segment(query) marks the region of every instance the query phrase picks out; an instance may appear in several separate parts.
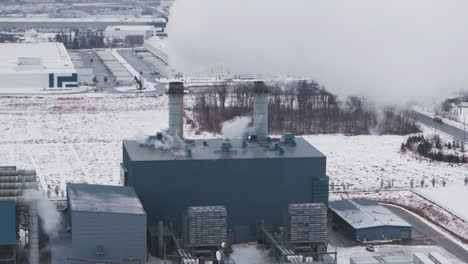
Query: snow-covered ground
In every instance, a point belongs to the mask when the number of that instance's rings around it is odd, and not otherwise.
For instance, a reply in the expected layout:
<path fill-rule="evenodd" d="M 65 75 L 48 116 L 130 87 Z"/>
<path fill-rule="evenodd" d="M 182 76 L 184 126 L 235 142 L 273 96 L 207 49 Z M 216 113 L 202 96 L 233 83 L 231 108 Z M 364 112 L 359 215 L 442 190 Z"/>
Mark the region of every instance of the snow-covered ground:
<path fill-rule="evenodd" d="M 464 186 L 461 184 L 458 185 L 450 186 L 446 188 L 427 188 L 419 190 L 419 193 L 431 200 L 442 206 L 446 207 L 457 215 L 464 218 L 468 222 L 468 202 L 460 202 L 463 201 L 467 201 L 468 195 L 468 186 Z"/>
<path fill-rule="evenodd" d="M 454 164 L 439 162 L 435 162 L 418 156 L 410 152 L 400 153 L 400 146 L 407 138 L 403 136 L 391 136 L 387 135 L 379 136 L 370 135 L 360 136 L 326 135 L 312 135 L 305 138 L 327 156 L 327 173 L 330 177 L 330 181 L 334 183 L 337 188 L 342 188 L 343 182 L 348 190 L 366 190 L 374 188 L 380 188 L 381 182 L 384 179 L 384 186 L 388 186 L 389 182 L 393 182 L 393 187 L 401 187 L 410 188 L 410 179 L 414 179 L 415 186 L 419 186 L 421 180 L 425 178 L 425 186 L 430 185 L 430 180 L 434 178 L 439 181 L 443 178 L 447 178 L 447 186 L 462 184 L 464 177 L 468 175 L 468 164 Z M 463 196 L 468 199 L 468 190 Z"/>
<path fill-rule="evenodd" d="M 53 190 L 58 185 L 60 189 L 64 188 L 66 182 L 81 182 L 105 184 L 118 184 L 119 178 L 119 163 L 121 159 L 121 139 L 135 138 L 138 134 L 152 134 L 167 127 L 166 97 L 147 96 L 81 95 L 79 96 L 59 96 L 12 98 L 0 98 L 0 159 L 2 165 L 15 165 L 22 168 L 33 168 L 37 170 L 42 188 L 49 188 Z"/>

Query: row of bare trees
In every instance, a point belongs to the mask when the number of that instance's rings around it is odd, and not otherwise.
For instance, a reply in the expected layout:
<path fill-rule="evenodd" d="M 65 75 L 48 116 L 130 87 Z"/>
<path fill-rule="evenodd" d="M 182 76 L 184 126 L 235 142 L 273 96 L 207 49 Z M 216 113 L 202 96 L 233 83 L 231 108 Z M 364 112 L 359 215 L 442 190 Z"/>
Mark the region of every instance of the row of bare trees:
<path fill-rule="evenodd" d="M 282 133 L 286 131 L 298 134 L 332 133 L 359 134 L 368 134 L 374 132 L 382 134 L 407 134 L 419 132 L 419 128 L 415 123 L 400 112 L 390 108 L 378 110 L 363 98 L 351 96 L 344 101 L 339 101 L 336 95 L 329 92 L 314 81 L 296 81 L 292 82 L 270 84 L 269 107 L 269 133 Z M 197 88 L 192 91 L 194 116 L 201 129 L 210 132 L 220 132 L 222 122 L 238 116 L 251 115 L 253 106 L 253 85 L 249 83 L 241 83 L 237 84 L 225 84 L 214 87 Z"/>

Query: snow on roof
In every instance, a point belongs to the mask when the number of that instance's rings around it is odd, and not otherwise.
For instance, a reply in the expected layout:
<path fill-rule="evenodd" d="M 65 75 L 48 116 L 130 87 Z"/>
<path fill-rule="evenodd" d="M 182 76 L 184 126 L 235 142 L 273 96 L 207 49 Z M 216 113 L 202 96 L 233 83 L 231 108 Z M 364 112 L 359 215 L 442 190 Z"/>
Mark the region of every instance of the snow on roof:
<path fill-rule="evenodd" d="M 242 139 L 230 139 L 229 143 L 231 147 L 228 152 L 221 149 L 223 143 L 228 143 L 223 139 L 197 139 L 186 146 L 190 151 L 189 157 L 183 148 L 179 150 L 172 148 L 171 143 L 166 142 L 152 141 L 146 142 L 143 140 L 124 140 L 123 143 L 125 150 L 132 161 L 171 161 L 175 159 L 182 160 L 204 160 L 227 159 L 271 159 L 276 158 L 280 159 L 287 158 L 326 158 L 323 154 L 303 138 L 295 138 L 296 145 L 287 145 L 278 142 L 278 149 L 274 149 L 275 142 L 271 143 L 271 146 L 263 146 L 255 142 L 249 142 L 244 146 Z M 283 149 L 285 153 L 280 153 L 279 146 Z"/>
<path fill-rule="evenodd" d="M 155 36 L 150 38 L 146 40 L 145 39 L 145 44 L 150 45 L 164 52 L 167 52 L 167 44 L 165 40 L 160 38 L 161 37 Z"/>
<path fill-rule="evenodd" d="M 133 188 L 124 186 L 97 185 L 91 184 L 75 184 L 69 183 L 67 186 L 68 197 L 70 209 L 72 211 L 108 213 L 133 214 L 141 215 L 146 213 L 145 212 L 142 205 Z"/>
<path fill-rule="evenodd" d="M 143 16 L 136 18 L 137 17 L 119 16 L 108 17 L 98 16 L 93 16 L 74 18 L 56 18 L 45 16 L 29 16 L 27 17 L 0 17 L 0 22 L 39 22 L 37 23 L 44 22 L 74 22 L 78 23 L 99 22 L 120 22 L 118 21 L 125 22 L 153 22 L 166 23 L 166 19 L 152 16 Z"/>
<path fill-rule="evenodd" d="M 364 200 L 339 200 L 337 201 L 331 201 L 329 205 L 330 209 L 354 228 L 357 229 L 369 228 L 383 226 L 389 226 L 412 227 L 411 225 L 396 215 L 386 208 L 374 201 Z"/>
<path fill-rule="evenodd" d="M 6 73 L 33 72 L 41 71 L 49 73 L 55 71 L 59 71 L 62 73 L 76 72 L 70 57 L 63 44 L 55 42 L 40 42 L 36 43 L 0 43 L 0 73 Z"/>
<path fill-rule="evenodd" d="M 106 27 L 105 31 L 149 31 L 156 30 L 157 28 L 151 25 L 112 25 Z"/>

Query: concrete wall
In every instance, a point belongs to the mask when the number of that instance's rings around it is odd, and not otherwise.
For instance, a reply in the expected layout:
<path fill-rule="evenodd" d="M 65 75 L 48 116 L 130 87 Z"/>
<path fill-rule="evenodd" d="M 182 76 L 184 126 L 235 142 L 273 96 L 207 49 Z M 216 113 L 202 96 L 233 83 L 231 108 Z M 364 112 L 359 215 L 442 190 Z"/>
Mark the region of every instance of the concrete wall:
<path fill-rule="evenodd" d="M 152 224 L 161 219 L 172 221 L 176 228 L 180 231 L 181 216 L 189 206 L 225 205 L 228 212 L 228 225 L 237 232 L 237 242 L 256 240 L 256 226 L 263 218 L 266 225 L 278 226 L 284 224 L 288 203 L 323 202 L 328 204 L 328 185 L 315 186 L 319 177 L 328 183 L 328 177 L 325 176 L 326 164 L 326 157 L 316 158 L 251 159 L 197 160 L 141 161 L 131 162 L 124 147 L 123 164 L 127 171 L 127 179 L 126 184 L 134 187 L 148 215 L 148 221 Z M 313 190 L 323 194 L 313 194 Z"/>
<path fill-rule="evenodd" d="M 77 86 L 77 77 L 72 79 L 72 73 L 62 73 L 58 72 L 52 73 L 10 73 L 0 74 L 0 93 L 3 88 L 31 88 L 39 90 L 45 89 L 64 88 L 73 88 Z M 61 87 L 60 85 L 59 79 L 65 77 L 66 79 L 71 78 L 70 80 L 63 81 Z M 51 75 L 49 74 L 53 74 L 53 83 L 50 82 Z M 71 87 L 66 87 L 68 83 Z"/>
<path fill-rule="evenodd" d="M 72 255 L 76 258 L 81 258 L 115 261 L 120 262 L 122 259 L 131 257 L 141 259 L 141 263 L 146 263 L 146 254 L 147 250 L 146 241 L 146 215 L 122 214 L 98 213 L 71 211 L 72 238 Z M 104 255 L 96 255 L 96 251 L 99 244 L 103 245 Z"/>

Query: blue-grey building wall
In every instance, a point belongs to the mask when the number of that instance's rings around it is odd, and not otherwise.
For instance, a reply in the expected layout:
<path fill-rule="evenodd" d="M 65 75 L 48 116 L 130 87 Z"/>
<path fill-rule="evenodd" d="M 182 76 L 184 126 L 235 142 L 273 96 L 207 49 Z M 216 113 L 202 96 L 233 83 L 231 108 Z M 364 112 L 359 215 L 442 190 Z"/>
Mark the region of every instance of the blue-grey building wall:
<path fill-rule="evenodd" d="M 17 241 L 17 234 L 16 211 L 16 203 L 13 201 L 6 200 L 4 201 L 0 201 L 0 245 L 16 245 Z"/>
<path fill-rule="evenodd" d="M 380 227 L 365 228 L 356 230 L 356 240 L 365 241 L 383 240 L 404 239 L 408 239 L 411 237 L 411 233 L 412 227 L 386 226 L 378 226 Z"/>
<path fill-rule="evenodd" d="M 72 255 L 76 258 L 94 259 L 120 262 L 124 259 L 130 257 L 141 260 L 141 263 L 146 263 L 147 258 L 146 219 L 146 215 L 128 214 L 102 213 L 75 211 L 71 211 L 70 214 L 72 230 Z M 104 250 L 104 255 L 96 255 L 98 245 L 102 245 Z"/>
<path fill-rule="evenodd" d="M 211 160 L 173 160 L 151 161 L 131 161 L 124 145 L 123 154 L 123 164 L 127 172 L 125 185 L 134 187 L 147 213 L 149 223 L 154 224 L 159 220 L 172 221 L 176 228 L 180 231 L 181 216 L 189 206 L 225 205 L 228 212 L 228 222 L 230 226 L 236 233 L 236 241 L 240 242 L 255 239 L 255 227 L 261 220 L 265 220 L 265 224 L 277 226 L 284 224 L 284 217 L 288 203 L 322 202 L 328 205 L 328 178 L 326 174 L 326 157 L 294 158 L 223 159 Z"/>

